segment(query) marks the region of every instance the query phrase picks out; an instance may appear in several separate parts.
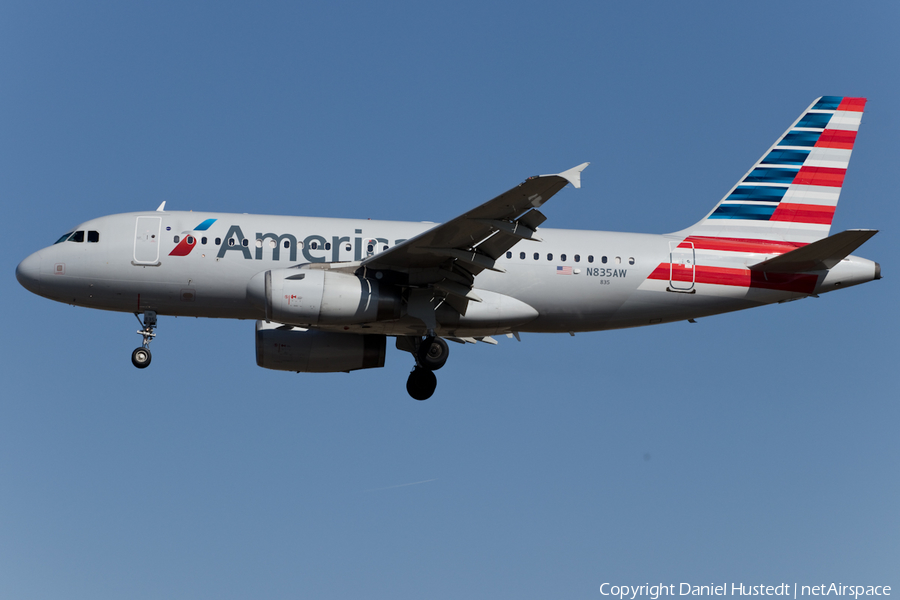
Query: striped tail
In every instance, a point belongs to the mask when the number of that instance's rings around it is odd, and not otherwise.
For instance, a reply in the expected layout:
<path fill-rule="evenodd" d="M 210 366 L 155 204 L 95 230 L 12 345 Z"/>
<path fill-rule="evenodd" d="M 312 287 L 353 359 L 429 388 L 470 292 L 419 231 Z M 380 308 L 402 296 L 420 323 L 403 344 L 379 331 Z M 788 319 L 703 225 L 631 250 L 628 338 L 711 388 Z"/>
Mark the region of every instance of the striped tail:
<path fill-rule="evenodd" d="M 828 236 L 866 100 L 862 98 L 825 96 L 816 100 L 778 140 L 702 221 L 680 233 L 699 237 L 739 240 L 770 240 L 802 245 L 822 239 Z"/>

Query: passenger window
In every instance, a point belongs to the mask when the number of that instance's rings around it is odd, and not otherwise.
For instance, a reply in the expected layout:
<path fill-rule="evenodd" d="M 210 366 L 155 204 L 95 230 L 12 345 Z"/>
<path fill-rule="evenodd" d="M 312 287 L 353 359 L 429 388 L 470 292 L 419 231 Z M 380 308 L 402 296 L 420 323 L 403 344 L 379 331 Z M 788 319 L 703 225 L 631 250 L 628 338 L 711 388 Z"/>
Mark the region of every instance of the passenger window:
<path fill-rule="evenodd" d="M 318 248 L 318 242 L 312 241 L 309 248 L 314 250 Z"/>
<path fill-rule="evenodd" d="M 84 242 L 84 231 L 77 231 L 73 234 L 72 234 L 68 241 L 73 242 L 80 243 Z"/>
<path fill-rule="evenodd" d="M 604 256 L 602 257 L 601 258 L 601 263 L 606 264 L 607 262 L 607 258 L 608 257 Z"/>
<path fill-rule="evenodd" d="M 186 240 L 189 245 L 194 245 L 195 241 L 195 240 L 196 239 L 191 236 L 187 236 Z"/>
<path fill-rule="evenodd" d="M 506 254 L 506 258 L 509 259 L 513 258 L 512 257 L 512 252 L 507 252 Z"/>
<path fill-rule="evenodd" d="M 384 245 L 383 247 L 383 251 L 387 251 L 389 247 L 388 245 Z"/>
<path fill-rule="evenodd" d="M 576 254 L 575 256 L 574 254 L 574 261 L 577 262 L 575 263 L 580 262 L 580 255 Z"/>
<path fill-rule="evenodd" d="M 565 262 L 567 258 L 567 255 L 565 254 L 561 254 L 560 259 L 561 261 Z"/>
<path fill-rule="evenodd" d="M 55 243 L 56 244 L 66 241 L 72 234 L 73 232 L 70 231 L 65 234 L 58 239 Z"/>
<path fill-rule="evenodd" d="M 540 253 L 536 252 L 534 254 L 534 260 L 539 260 L 539 254 Z"/>
<path fill-rule="evenodd" d="M 215 237 L 215 245 L 220 245 L 221 243 L 221 238 L 217 237 L 216 239 Z"/>
<path fill-rule="evenodd" d="M 633 265 L 635 264 L 635 260 L 634 257 L 629 257 L 629 265 Z"/>
<path fill-rule="evenodd" d="M 593 255 L 589 255 L 588 257 L 588 261 L 589 263 L 593 263 L 594 261 L 594 259 Z"/>
<path fill-rule="evenodd" d="M 345 247 L 345 251 L 349 252 L 350 250 L 351 252 L 352 248 L 351 244 L 346 244 Z"/>
<path fill-rule="evenodd" d="M 547 259 L 548 261 L 552 261 L 553 259 L 553 255 L 552 253 L 548 253 L 547 255 Z"/>
<path fill-rule="evenodd" d="M 526 258 L 526 253 L 524 252 L 520 252 L 520 259 L 523 260 Z"/>
<path fill-rule="evenodd" d="M 325 246 L 325 250 L 330 250 L 331 248 L 331 244 L 330 242 L 326 242 L 324 248 Z"/>
<path fill-rule="evenodd" d="M 615 264 L 621 264 L 621 258 L 617 256 L 616 258 L 615 256 Z"/>
<path fill-rule="evenodd" d="M 209 240 L 205 237 L 202 237 L 201 239 L 201 243 L 202 245 L 206 245 L 208 241 Z"/>
<path fill-rule="evenodd" d="M 290 240 L 284 240 L 283 245 L 284 248 L 286 249 L 290 248 Z"/>
<path fill-rule="evenodd" d="M 234 238 L 230 238 L 228 241 L 228 245 L 230 246 L 234 246 L 235 244 L 235 240 Z"/>
<path fill-rule="evenodd" d="M 91 243 L 95 243 L 99 242 L 99 232 L 95 231 L 88 231 L 88 242 Z"/>
<path fill-rule="evenodd" d="M 180 239 L 180 237 L 176 235 L 175 237 L 174 235 L 174 243 L 179 243 Z"/>
<path fill-rule="evenodd" d="M 247 247 L 249 246 L 249 240 L 246 238 L 242 240 L 242 246 Z"/>
<path fill-rule="evenodd" d="M 261 238 L 257 238 L 255 242 L 256 247 L 258 248 L 262 248 L 263 244 L 263 242 Z"/>

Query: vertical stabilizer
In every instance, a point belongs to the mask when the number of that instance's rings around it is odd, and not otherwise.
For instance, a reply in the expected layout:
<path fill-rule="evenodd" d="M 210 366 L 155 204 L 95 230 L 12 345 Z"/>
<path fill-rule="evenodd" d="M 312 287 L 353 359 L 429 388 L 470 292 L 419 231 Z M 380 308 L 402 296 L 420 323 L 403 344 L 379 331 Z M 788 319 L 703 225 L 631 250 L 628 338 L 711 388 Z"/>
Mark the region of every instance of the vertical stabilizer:
<path fill-rule="evenodd" d="M 682 232 L 691 236 L 752 240 L 767 240 L 806 244 L 828 236 L 866 100 L 862 98 L 825 96 L 816 100 L 791 126 L 703 220 Z"/>

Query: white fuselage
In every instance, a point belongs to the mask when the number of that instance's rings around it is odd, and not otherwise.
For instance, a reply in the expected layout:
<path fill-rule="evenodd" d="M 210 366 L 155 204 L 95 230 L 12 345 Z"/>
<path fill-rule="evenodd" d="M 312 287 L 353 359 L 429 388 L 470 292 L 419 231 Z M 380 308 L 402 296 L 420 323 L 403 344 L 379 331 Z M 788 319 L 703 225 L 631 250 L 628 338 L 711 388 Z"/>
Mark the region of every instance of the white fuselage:
<path fill-rule="evenodd" d="M 53 300 L 98 309 L 167 315 L 245 319 L 264 319 L 264 312 L 249 299 L 248 285 L 258 273 L 309 263 L 335 268 L 359 266 L 359 262 L 435 226 L 429 223 L 166 211 L 114 215 L 88 221 L 76 229 L 86 232 L 82 242 L 64 241 L 36 252 L 20 264 L 17 275 L 27 289 Z M 485 296 L 483 303 L 470 302 L 469 318 L 444 319 L 438 311 L 438 334 L 475 336 L 520 331 L 551 332 L 595 331 L 683 320 L 804 297 L 878 278 L 877 264 L 851 255 L 831 269 L 783 278 L 777 282 L 761 281 L 746 268 L 779 253 L 684 248 L 686 234 L 658 235 L 540 228 L 541 242 L 522 240 L 495 263 L 503 272 L 487 270 L 478 274 L 472 290 Z M 320 328 L 346 332 L 418 335 L 425 333 L 422 322 L 405 315 L 395 319 Z M 502 298 L 511 298 L 534 309 L 527 317 L 504 319 Z M 88 241 L 87 232 L 94 232 L 95 242 Z M 213 221 L 200 231 L 197 226 Z M 189 235 L 194 244 L 184 245 Z"/>

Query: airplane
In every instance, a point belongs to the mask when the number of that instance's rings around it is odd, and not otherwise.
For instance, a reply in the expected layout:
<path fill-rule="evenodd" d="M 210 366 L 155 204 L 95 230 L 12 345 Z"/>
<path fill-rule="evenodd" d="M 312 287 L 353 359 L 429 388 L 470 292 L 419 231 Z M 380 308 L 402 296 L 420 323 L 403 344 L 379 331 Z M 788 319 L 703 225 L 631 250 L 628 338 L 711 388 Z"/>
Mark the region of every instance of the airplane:
<path fill-rule="evenodd" d="M 132 352 L 132 363 L 141 370 L 151 363 L 150 345 L 159 315 L 256 320 L 256 363 L 263 368 L 301 372 L 341 372 L 384 367 L 387 336 L 415 359 L 406 390 L 417 401 L 432 397 L 437 383 L 435 373 L 449 358 L 448 342 L 496 344 L 495 334 L 518 338 L 521 332 L 588 332 L 682 321 L 812 296 L 882 278 L 880 264 L 850 254 L 878 232 L 859 228 L 830 235 L 830 228 L 865 105 L 866 98 L 827 96 L 816 99 L 702 220 L 684 230 L 662 235 L 544 228 L 543 205 L 567 184 L 579 188 L 585 163 L 557 174 L 531 177 L 504 193 L 443 224 L 388 221 L 172 211 L 165 208 L 101 217 L 81 224 L 23 260 L 16 269 L 17 280 L 31 293 L 76 306 L 134 313 L 141 325 L 142 345 Z"/>

